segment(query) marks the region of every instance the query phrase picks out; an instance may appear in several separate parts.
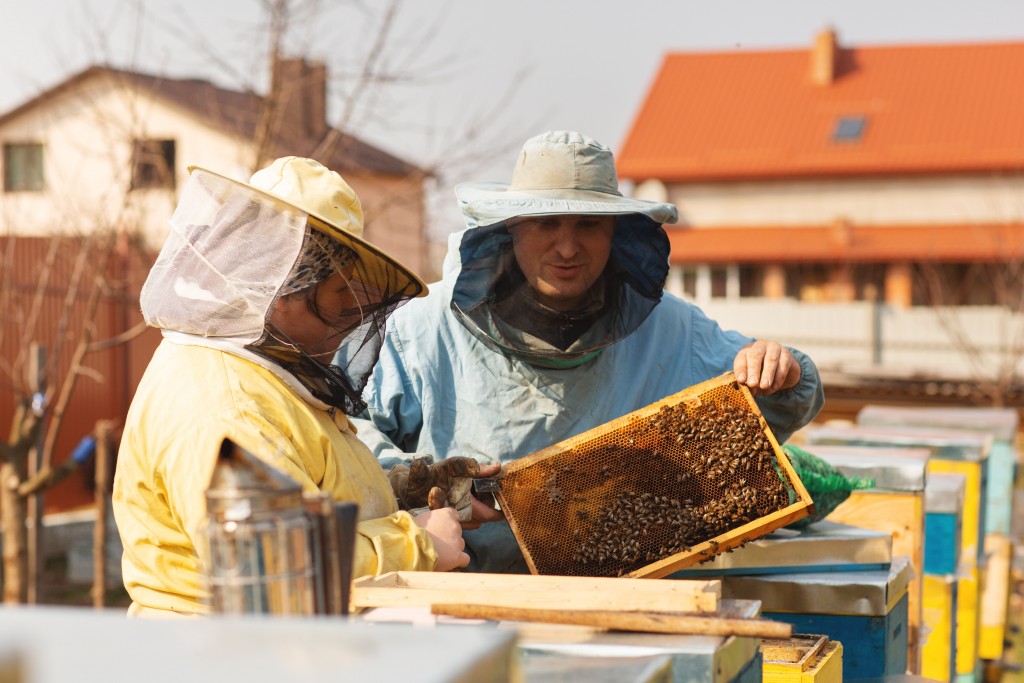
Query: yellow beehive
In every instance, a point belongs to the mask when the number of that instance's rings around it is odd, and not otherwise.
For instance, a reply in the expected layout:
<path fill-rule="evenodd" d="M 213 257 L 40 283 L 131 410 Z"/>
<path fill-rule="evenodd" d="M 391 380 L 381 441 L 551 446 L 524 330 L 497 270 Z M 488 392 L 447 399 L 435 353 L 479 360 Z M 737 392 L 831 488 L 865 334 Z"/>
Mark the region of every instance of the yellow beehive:
<path fill-rule="evenodd" d="M 973 676 L 979 661 L 979 603 L 985 577 L 981 563 L 984 538 L 983 511 L 986 505 L 986 479 L 984 475 L 992 443 L 991 434 L 908 427 L 850 427 L 829 426 L 807 431 L 807 444 L 838 444 L 895 447 L 920 447 L 932 449 L 927 468 L 928 474 L 959 474 L 966 477 L 961 532 L 960 565 L 963 571 L 958 585 L 957 645 L 957 674 Z"/>
<path fill-rule="evenodd" d="M 842 644 L 837 641 L 830 641 L 827 636 L 817 635 L 795 635 L 788 639 L 778 640 L 763 640 L 761 647 L 763 661 L 762 668 L 762 680 L 766 683 L 842 683 Z"/>
<path fill-rule="evenodd" d="M 928 574 L 923 577 L 922 617 L 926 635 L 922 649 L 923 657 L 922 675 L 930 679 L 951 682 L 956 680 L 955 652 L 957 579 L 955 575 L 942 575 Z"/>
<path fill-rule="evenodd" d="M 1013 552 L 1012 542 L 1006 535 L 990 531 L 985 538 L 986 563 L 980 602 L 980 626 L 978 652 L 982 659 L 998 661 L 1002 659 L 1003 655 L 1011 580 L 1011 563 Z"/>
<path fill-rule="evenodd" d="M 875 488 L 852 491 L 849 497 L 827 516 L 830 521 L 892 534 L 892 555 L 909 557 L 914 570 L 914 576 L 908 587 L 908 660 L 911 673 L 921 672 L 922 653 L 919 641 L 922 621 L 921 578 L 924 574 L 925 502 L 925 481 L 929 450 L 916 448 L 883 448 L 858 446 L 808 445 L 811 452 L 835 466 L 846 475 L 875 479 Z"/>
<path fill-rule="evenodd" d="M 956 658 L 958 674 L 973 675 L 979 657 L 979 627 L 980 623 L 979 604 L 981 589 L 981 574 L 978 563 L 978 545 L 982 540 L 979 533 L 981 512 L 983 503 L 983 463 L 969 461 L 932 459 L 928 462 L 928 473 L 959 474 L 965 476 L 965 490 L 961 534 L 961 576 L 958 582 L 957 617 L 957 651 Z"/>

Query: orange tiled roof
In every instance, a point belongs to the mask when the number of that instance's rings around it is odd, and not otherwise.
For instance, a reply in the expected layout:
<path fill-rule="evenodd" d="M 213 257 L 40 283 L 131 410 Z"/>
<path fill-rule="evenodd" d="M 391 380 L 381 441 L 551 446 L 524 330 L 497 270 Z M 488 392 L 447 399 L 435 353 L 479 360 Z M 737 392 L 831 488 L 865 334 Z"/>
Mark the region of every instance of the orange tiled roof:
<path fill-rule="evenodd" d="M 957 262 L 1001 262 L 1024 259 L 1024 224 L 913 226 L 904 225 L 859 227 L 840 224 L 831 226 L 717 227 L 713 229 L 666 227 L 671 244 L 671 263 L 676 264 L 751 264 L 801 262 Z"/>
<path fill-rule="evenodd" d="M 811 50 L 668 53 L 617 156 L 619 176 L 636 180 L 688 181 L 821 175 L 925 174 L 1024 170 L 1024 43 L 1000 43 L 838 48 L 834 81 L 825 86 L 811 82 Z M 831 136 L 840 116 L 866 116 L 866 124 L 859 142 L 832 143 Z"/>

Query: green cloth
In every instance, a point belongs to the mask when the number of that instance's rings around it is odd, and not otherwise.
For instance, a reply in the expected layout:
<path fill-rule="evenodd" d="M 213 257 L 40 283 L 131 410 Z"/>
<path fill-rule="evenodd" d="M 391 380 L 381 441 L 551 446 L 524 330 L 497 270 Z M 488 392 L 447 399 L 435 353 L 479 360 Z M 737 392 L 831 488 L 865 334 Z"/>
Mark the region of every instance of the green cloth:
<path fill-rule="evenodd" d="M 786 444 L 782 446 L 799 478 L 808 492 L 814 504 L 814 509 L 808 517 L 796 521 L 786 526 L 793 528 L 803 528 L 824 518 L 849 497 L 851 491 L 875 487 L 874 479 L 848 478 L 826 461 L 798 447 Z"/>

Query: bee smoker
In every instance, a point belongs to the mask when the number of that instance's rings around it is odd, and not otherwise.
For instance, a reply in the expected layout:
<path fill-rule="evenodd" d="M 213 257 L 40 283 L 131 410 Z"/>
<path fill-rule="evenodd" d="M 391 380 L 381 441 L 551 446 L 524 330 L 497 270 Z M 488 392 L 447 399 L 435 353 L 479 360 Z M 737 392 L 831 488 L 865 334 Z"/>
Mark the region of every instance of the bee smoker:
<path fill-rule="evenodd" d="M 204 568 L 208 584 L 211 612 L 223 614 L 279 614 L 284 615 L 347 614 L 357 508 L 356 504 L 334 504 L 328 494 L 304 495 L 300 484 L 225 438 L 206 493 L 208 560 Z"/>

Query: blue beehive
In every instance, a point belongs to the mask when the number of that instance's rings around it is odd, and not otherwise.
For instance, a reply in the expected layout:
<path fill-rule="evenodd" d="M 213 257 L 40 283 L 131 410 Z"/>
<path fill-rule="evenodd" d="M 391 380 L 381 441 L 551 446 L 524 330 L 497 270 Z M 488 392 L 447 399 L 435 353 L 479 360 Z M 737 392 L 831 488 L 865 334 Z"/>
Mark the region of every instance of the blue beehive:
<path fill-rule="evenodd" d="M 844 680 L 902 674 L 907 670 L 908 636 L 907 587 L 913 571 L 907 557 L 896 557 L 887 571 L 795 573 L 758 576 L 731 576 L 723 578 L 723 598 L 761 600 L 765 617 L 793 624 L 794 632 L 823 634 L 842 643 L 844 651 Z"/>

